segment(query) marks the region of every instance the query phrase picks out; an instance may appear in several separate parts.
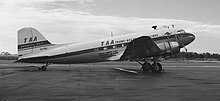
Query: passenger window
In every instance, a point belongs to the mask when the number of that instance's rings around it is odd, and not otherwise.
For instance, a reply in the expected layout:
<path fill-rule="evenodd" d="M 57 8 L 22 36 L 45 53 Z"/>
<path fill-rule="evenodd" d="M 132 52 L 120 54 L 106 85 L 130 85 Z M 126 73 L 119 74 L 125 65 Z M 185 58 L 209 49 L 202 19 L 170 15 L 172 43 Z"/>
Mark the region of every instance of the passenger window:
<path fill-rule="evenodd" d="M 101 49 L 95 48 L 94 51 L 95 52 L 99 51 Z"/>
<path fill-rule="evenodd" d="M 113 46 L 108 46 L 107 49 L 113 49 Z"/>
<path fill-rule="evenodd" d="M 102 47 L 98 49 L 100 50 L 98 51 L 101 51 L 105 49 Z"/>
<path fill-rule="evenodd" d="M 127 46 L 128 44 L 129 43 L 125 43 L 124 46 Z"/>
<path fill-rule="evenodd" d="M 107 47 L 104 47 L 103 50 L 107 50 Z"/>
<path fill-rule="evenodd" d="M 116 48 L 122 47 L 122 44 L 118 44 L 117 46 L 116 44 Z"/>

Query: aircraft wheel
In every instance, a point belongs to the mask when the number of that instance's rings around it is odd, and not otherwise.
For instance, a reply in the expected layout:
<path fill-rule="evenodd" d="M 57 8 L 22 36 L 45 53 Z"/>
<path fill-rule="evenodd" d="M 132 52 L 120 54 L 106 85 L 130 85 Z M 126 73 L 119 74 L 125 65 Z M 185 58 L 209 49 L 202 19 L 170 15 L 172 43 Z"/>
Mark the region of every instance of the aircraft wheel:
<path fill-rule="evenodd" d="M 159 73 L 161 73 L 162 69 L 162 65 L 159 63 L 155 64 L 157 63 L 153 63 L 152 65 L 154 68 L 153 67 L 152 72 Z"/>
<path fill-rule="evenodd" d="M 41 67 L 42 71 L 46 71 L 47 69 L 47 67 L 45 66 L 43 66 Z"/>
<path fill-rule="evenodd" d="M 150 63 L 146 62 L 143 64 L 142 63 L 142 67 L 143 71 L 150 71 L 148 70 L 153 67 L 152 66 Z"/>

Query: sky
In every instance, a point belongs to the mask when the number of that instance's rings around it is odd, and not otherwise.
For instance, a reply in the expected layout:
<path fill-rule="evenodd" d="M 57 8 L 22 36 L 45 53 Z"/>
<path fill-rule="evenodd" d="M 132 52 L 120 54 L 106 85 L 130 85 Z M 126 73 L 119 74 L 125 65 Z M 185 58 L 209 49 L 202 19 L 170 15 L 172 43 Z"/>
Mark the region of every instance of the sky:
<path fill-rule="evenodd" d="M 56 44 L 78 42 L 93 40 L 103 38 L 110 37 L 110 32 L 113 32 L 115 36 L 129 34 L 129 33 L 146 31 L 153 25 L 174 25 L 183 29 L 187 32 L 193 33 L 196 37 L 195 41 L 188 46 L 187 47 L 188 51 L 201 53 L 205 52 L 216 53 L 220 53 L 220 32 L 220 0 L 0 0 L 0 52 L 9 52 L 15 54 L 17 53 L 17 31 L 22 28 L 27 27 L 33 27 L 40 31 L 49 41 Z"/>

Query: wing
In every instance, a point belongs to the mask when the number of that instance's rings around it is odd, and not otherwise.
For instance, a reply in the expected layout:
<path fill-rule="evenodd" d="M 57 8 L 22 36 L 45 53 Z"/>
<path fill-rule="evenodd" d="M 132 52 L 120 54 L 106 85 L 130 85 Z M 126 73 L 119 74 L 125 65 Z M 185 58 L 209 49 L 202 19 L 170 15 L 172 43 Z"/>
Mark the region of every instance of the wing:
<path fill-rule="evenodd" d="M 148 36 L 144 36 L 137 38 L 131 41 L 128 45 L 124 53 L 121 57 L 121 60 L 128 59 L 143 58 L 147 58 L 159 55 L 160 54 L 160 50 L 159 48 L 153 40 Z"/>

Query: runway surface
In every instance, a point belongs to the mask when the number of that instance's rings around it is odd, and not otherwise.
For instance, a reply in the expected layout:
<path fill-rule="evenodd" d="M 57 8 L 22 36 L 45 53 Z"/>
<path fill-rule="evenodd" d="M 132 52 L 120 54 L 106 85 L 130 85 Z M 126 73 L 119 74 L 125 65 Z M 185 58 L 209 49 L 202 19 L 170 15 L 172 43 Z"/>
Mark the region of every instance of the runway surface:
<path fill-rule="evenodd" d="M 0 64 L 0 101 L 71 101 L 140 101 L 220 101 L 220 63 L 189 63 L 191 64 L 183 63 L 162 63 L 165 69 L 165 73 L 143 73 L 141 72 L 137 74 L 133 73 L 120 71 L 114 68 L 136 69 L 140 69 L 139 64 L 134 62 L 104 62 L 106 63 L 86 64 L 62 65 L 51 65 L 48 67 L 48 71 L 38 71 L 38 69 L 34 67 L 27 67 L 32 64 Z"/>

